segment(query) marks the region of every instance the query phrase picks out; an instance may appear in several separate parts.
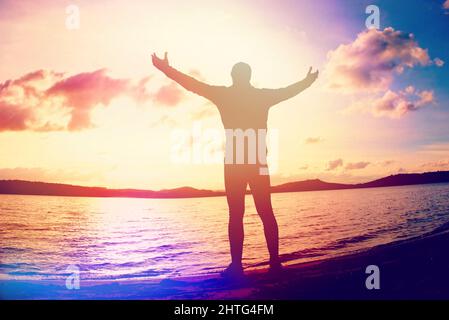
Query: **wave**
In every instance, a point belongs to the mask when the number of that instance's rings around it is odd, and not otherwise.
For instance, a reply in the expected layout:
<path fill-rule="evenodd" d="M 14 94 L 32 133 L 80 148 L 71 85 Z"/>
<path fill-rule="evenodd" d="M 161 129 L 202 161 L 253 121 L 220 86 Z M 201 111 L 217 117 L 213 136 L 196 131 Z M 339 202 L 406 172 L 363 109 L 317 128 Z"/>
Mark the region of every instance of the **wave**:
<path fill-rule="evenodd" d="M 449 231 L 449 222 L 447 222 L 437 227 L 433 230 L 423 236 L 429 236 L 437 234 L 442 233 Z"/>

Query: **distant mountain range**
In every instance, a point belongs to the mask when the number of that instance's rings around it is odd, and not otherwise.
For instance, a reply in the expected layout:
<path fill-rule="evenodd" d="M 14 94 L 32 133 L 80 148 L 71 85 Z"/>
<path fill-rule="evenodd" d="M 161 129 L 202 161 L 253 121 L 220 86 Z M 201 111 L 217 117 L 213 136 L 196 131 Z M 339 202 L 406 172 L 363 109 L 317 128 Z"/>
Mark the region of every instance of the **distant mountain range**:
<path fill-rule="evenodd" d="M 94 197 L 119 197 L 142 198 L 185 198 L 206 197 L 221 196 L 225 195 L 224 191 L 216 191 L 184 187 L 179 188 L 155 191 L 151 190 L 127 189 L 111 189 L 100 187 L 88 187 L 65 184 L 26 181 L 20 180 L 0 180 L 0 194 L 42 195 L 63 196 Z M 292 182 L 271 187 L 273 193 L 330 190 L 383 187 L 439 183 L 449 183 L 449 171 L 432 172 L 411 174 L 401 174 L 393 175 L 365 183 L 353 184 L 329 183 L 318 179 Z"/>

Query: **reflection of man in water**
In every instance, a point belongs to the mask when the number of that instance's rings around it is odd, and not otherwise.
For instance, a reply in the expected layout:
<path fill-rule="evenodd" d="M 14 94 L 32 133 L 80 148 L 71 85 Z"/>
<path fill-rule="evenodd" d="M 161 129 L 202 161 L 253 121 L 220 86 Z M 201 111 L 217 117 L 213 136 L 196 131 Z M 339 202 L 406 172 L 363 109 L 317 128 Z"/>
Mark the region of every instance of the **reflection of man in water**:
<path fill-rule="evenodd" d="M 278 253 L 278 227 L 271 204 L 270 185 L 270 177 L 265 167 L 266 152 L 265 141 L 257 141 L 255 149 L 249 147 L 249 141 L 244 150 L 243 162 L 235 159 L 239 156 L 235 140 L 237 135 L 228 134 L 230 130 L 242 132 L 254 131 L 256 139 L 260 140 L 261 135 L 256 133 L 266 131 L 269 108 L 283 101 L 293 97 L 310 86 L 317 79 L 318 71 L 312 73 L 311 67 L 305 79 L 284 88 L 276 89 L 257 89 L 250 84 L 251 70 L 250 65 L 240 62 L 233 66 L 231 73 L 233 83 L 231 87 L 209 85 L 199 81 L 169 66 L 166 52 L 163 60 L 152 54 L 153 65 L 186 89 L 206 98 L 216 105 L 220 113 L 222 121 L 227 133 L 225 166 L 224 167 L 226 196 L 229 208 L 229 224 L 228 228 L 232 262 L 222 275 L 239 275 L 243 273 L 242 262 L 242 255 L 244 235 L 243 220 L 245 205 L 245 192 L 249 183 L 257 211 L 263 223 L 265 236 L 270 256 L 270 271 L 278 271 L 282 268 Z M 259 150 L 261 154 L 265 157 L 259 157 Z"/>

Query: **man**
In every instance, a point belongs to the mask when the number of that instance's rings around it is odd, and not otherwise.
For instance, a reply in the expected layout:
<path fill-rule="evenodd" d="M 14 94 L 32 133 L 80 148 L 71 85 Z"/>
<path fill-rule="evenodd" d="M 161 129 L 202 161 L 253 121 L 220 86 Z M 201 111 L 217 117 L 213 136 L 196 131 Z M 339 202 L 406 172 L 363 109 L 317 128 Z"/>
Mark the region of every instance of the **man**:
<path fill-rule="evenodd" d="M 228 229 L 232 262 L 223 273 L 224 276 L 238 276 L 243 274 L 242 255 L 244 235 L 243 222 L 245 203 L 245 192 L 249 183 L 257 211 L 263 223 L 265 236 L 270 257 L 270 271 L 277 272 L 282 269 L 278 251 L 279 242 L 278 227 L 271 204 L 270 183 L 270 178 L 266 167 L 266 158 L 265 135 L 261 138 L 259 134 L 253 135 L 258 141 L 250 146 L 249 140 L 244 150 L 244 157 L 239 156 L 235 140 L 238 132 L 247 132 L 252 130 L 257 133 L 266 131 L 268 114 L 270 107 L 295 96 L 310 86 L 318 78 L 318 71 L 312 73 L 311 67 L 305 79 L 284 88 L 276 89 L 257 89 L 250 84 L 251 69 L 248 64 L 240 62 L 233 66 L 231 73 L 233 83 L 231 87 L 209 85 L 179 71 L 169 65 L 167 54 L 166 52 L 163 60 L 154 53 L 152 56 L 153 65 L 171 79 L 175 81 L 188 90 L 206 98 L 217 106 L 226 132 L 226 152 L 224 170 L 226 195 L 229 208 L 229 222 Z M 261 154 L 265 156 L 255 158 L 255 154 Z"/>

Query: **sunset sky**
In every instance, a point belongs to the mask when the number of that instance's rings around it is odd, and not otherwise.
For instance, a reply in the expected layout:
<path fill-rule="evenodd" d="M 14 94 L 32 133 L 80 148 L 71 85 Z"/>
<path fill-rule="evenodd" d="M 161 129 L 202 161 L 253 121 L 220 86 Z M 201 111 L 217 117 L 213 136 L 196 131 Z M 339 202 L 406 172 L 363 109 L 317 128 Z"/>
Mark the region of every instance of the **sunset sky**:
<path fill-rule="evenodd" d="M 298 96 L 271 109 L 268 126 L 279 131 L 278 168 L 272 179 L 272 184 L 312 178 L 338 182 L 360 182 L 399 172 L 417 172 L 449 169 L 449 0 L 379 1 L 302 1 L 298 0 L 242 1 L 233 0 L 183 1 L 26 1 L 0 0 L 0 179 L 18 179 L 86 185 L 159 189 L 189 185 L 200 188 L 223 189 L 223 164 L 176 163 L 172 158 L 174 132 L 189 132 L 195 127 L 223 129 L 218 112 L 213 105 L 174 84 L 151 65 L 150 53 L 168 51 L 170 65 L 211 84 L 231 85 L 230 71 L 235 62 L 243 61 L 252 65 L 254 86 L 272 88 L 283 87 L 304 78 L 310 65 L 320 70 L 320 77 L 312 87 Z M 365 9 L 370 3 L 380 7 L 380 29 L 367 30 Z M 66 21 L 73 12 L 68 5 L 79 7 L 79 28 L 68 28 Z"/>

